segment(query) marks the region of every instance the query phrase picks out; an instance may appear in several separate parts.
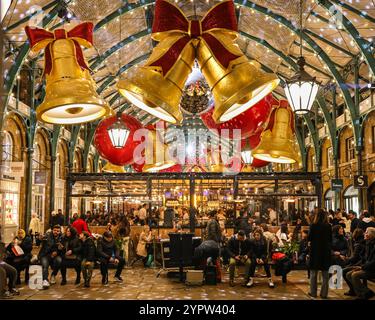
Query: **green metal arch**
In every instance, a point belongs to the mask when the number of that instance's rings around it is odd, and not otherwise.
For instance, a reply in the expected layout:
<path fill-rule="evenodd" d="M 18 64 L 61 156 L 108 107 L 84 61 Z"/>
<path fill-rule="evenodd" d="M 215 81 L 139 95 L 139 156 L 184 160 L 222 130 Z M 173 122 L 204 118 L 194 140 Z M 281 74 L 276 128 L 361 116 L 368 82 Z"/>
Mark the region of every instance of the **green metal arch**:
<path fill-rule="evenodd" d="M 342 23 L 344 27 L 347 31 L 352 37 L 359 47 L 362 53 L 366 60 L 369 67 L 375 76 L 375 59 L 372 52 L 371 48 L 370 43 L 362 38 L 357 30 L 351 22 L 343 14 L 339 17 L 342 19 Z M 328 0 L 316 0 L 321 6 L 330 11 L 334 10 L 333 14 L 335 14 L 339 11 L 333 3 Z"/>
<path fill-rule="evenodd" d="M 332 61 L 329 57 L 317 43 L 307 35 L 299 29 L 298 29 L 287 19 L 279 15 L 274 13 L 267 8 L 258 5 L 250 1 L 245 0 L 243 3 L 239 3 L 239 0 L 234 1 L 239 4 L 255 10 L 266 15 L 270 17 L 276 21 L 282 24 L 297 34 L 302 36 L 304 40 L 321 58 L 327 66 L 340 87 L 342 91 L 345 102 L 349 109 L 355 133 L 356 141 L 358 143 L 360 135 L 360 128 L 356 125 L 358 121 L 358 110 L 356 110 L 354 102 L 351 97 L 350 93 L 345 83 L 343 78 L 336 68 Z"/>

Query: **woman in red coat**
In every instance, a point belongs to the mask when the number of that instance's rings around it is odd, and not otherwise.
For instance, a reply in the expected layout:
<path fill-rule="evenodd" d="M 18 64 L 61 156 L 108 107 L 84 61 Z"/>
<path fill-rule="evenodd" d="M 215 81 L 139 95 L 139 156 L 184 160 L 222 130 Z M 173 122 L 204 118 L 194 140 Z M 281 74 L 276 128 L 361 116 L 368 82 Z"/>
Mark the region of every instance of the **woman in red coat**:
<path fill-rule="evenodd" d="M 76 229 L 78 235 L 80 235 L 83 231 L 87 231 L 85 232 L 89 233 L 90 237 L 92 236 L 90 230 L 89 232 L 88 226 L 85 220 L 86 218 L 85 214 L 81 214 L 79 218 L 74 221 L 71 226 Z"/>

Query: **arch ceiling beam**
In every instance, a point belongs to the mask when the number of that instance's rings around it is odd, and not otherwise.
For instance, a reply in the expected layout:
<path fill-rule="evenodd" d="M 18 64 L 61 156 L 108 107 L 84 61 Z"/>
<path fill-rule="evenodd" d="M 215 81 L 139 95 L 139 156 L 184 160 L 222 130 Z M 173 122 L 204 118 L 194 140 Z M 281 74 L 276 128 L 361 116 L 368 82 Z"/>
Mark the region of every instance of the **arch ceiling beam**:
<path fill-rule="evenodd" d="M 150 34 L 151 34 L 151 29 L 145 29 L 122 40 L 112 47 L 106 51 L 100 56 L 90 65 L 90 69 L 94 70 L 99 66 L 110 56 L 114 53 L 122 48 L 126 45 L 132 43 L 132 42 Z"/>
<path fill-rule="evenodd" d="M 105 90 L 110 84 L 112 82 L 119 76 L 123 73 L 128 69 L 136 64 L 140 63 L 141 62 L 149 57 L 150 53 L 147 53 L 135 59 L 121 67 L 115 75 L 111 75 L 107 77 L 107 78 L 97 90 L 97 91 L 99 94 Z"/>
<path fill-rule="evenodd" d="M 239 0 L 235 0 L 236 3 L 257 11 L 269 17 L 282 24 L 298 35 L 301 36 L 304 41 L 317 53 L 327 66 L 338 84 L 343 94 L 343 97 L 351 115 L 351 120 L 353 124 L 356 140 L 357 142 L 360 135 L 360 130 L 359 126 L 358 111 L 355 107 L 354 102 L 348 89 L 342 76 L 336 68 L 332 61 L 322 48 L 311 38 L 307 34 L 301 30 L 295 27 L 289 20 L 284 17 L 273 12 L 269 9 L 256 4 L 250 1 L 244 0 L 241 4 Z"/>
<path fill-rule="evenodd" d="M 357 15 L 373 23 L 375 23 L 375 18 L 367 14 L 367 12 L 363 11 L 361 11 L 351 6 L 343 1 L 337 0 L 332 0 L 330 1 Z"/>
<path fill-rule="evenodd" d="M 340 17 L 342 24 L 345 29 L 352 37 L 358 46 L 366 61 L 373 75 L 375 75 L 375 59 L 373 55 L 370 43 L 362 38 L 357 30 L 354 26 L 337 8 L 333 3 L 328 0 L 315 0 L 318 4 L 327 10 L 333 15 L 340 13 Z"/>
<path fill-rule="evenodd" d="M 5 29 L 5 32 L 8 32 L 29 21 L 35 16 L 43 12 L 45 12 L 52 8 L 60 3 L 60 0 L 55 0 L 48 3 L 48 4 L 41 8 L 41 10 L 33 12 L 9 26 Z"/>

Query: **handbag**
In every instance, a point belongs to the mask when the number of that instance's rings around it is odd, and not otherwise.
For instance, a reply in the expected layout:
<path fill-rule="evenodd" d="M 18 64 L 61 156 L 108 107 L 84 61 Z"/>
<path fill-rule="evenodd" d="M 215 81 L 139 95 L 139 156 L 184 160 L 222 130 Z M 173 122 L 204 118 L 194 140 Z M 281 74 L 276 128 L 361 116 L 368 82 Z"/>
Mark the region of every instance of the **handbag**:
<path fill-rule="evenodd" d="M 277 261 L 285 258 L 287 256 L 284 253 L 280 252 L 276 252 L 272 254 L 272 259 L 273 261 Z"/>
<path fill-rule="evenodd" d="M 13 254 L 17 257 L 24 255 L 24 252 L 20 246 L 16 245 L 13 245 L 11 251 L 12 249 Z"/>

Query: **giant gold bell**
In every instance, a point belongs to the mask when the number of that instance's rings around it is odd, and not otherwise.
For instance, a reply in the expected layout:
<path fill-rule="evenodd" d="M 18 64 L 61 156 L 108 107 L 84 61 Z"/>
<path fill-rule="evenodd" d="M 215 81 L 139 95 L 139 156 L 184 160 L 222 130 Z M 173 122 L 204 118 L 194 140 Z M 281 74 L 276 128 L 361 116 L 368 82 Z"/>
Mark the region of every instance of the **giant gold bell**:
<path fill-rule="evenodd" d="M 46 95 L 44 101 L 37 109 L 37 118 L 41 121 L 54 124 L 75 124 L 93 121 L 102 117 L 109 113 L 109 107 L 105 100 L 100 98 L 96 91 L 96 87 L 95 83 L 87 69 L 82 70 L 76 59 L 74 42 L 70 39 L 60 39 L 54 41 L 51 45 L 52 68 L 51 73 L 46 75 Z"/>
<path fill-rule="evenodd" d="M 273 127 L 269 129 L 267 129 L 262 133 L 260 143 L 252 152 L 254 158 L 270 162 L 281 163 L 294 163 L 299 161 L 299 157 L 298 150 L 295 143 L 294 135 L 292 129 L 292 125 L 293 115 L 290 109 L 278 107 L 275 111 Z"/>
<path fill-rule="evenodd" d="M 124 173 L 126 172 L 123 166 L 118 166 L 113 164 L 109 162 L 107 162 L 105 166 L 102 169 L 103 172 L 112 173 Z"/>
<path fill-rule="evenodd" d="M 150 64 L 164 54 L 175 41 L 179 37 L 171 36 L 158 44 L 153 51 L 145 66 L 135 67 L 132 71 L 128 73 L 127 78 L 118 82 L 118 91 L 133 104 L 158 118 L 170 123 L 176 124 L 180 124 L 183 117 L 179 107 L 184 85 L 191 71 L 195 55 L 195 50 L 192 43 L 188 44 L 183 50 L 179 58 L 173 67 L 164 76 L 160 67 L 150 66 Z"/>
<path fill-rule="evenodd" d="M 240 57 L 231 61 L 228 68 L 224 68 L 217 60 L 209 48 L 204 39 L 201 40 L 197 51 L 197 58 L 203 74 L 206 80 L 209 85 L 215 101 L 215 107 L 213 117 L 216 123 L 220 123 L 225 122 L 235 117 L 248 109 L 274 90 L 278 85 L 280 80 L 275 74 L 265 73 L 260 69 L 260 65 L 254 61 L 249 61 L 231 37 L 219 32 L 215 32 L 215 37 L 221 41 L 229 51 Z"/>

